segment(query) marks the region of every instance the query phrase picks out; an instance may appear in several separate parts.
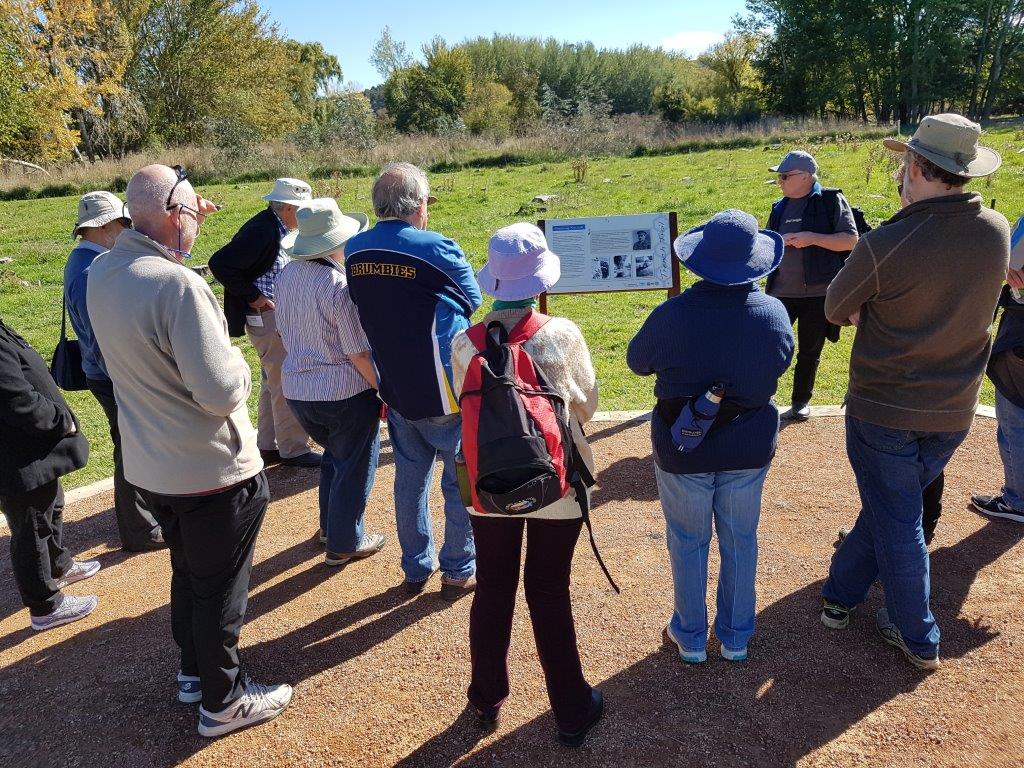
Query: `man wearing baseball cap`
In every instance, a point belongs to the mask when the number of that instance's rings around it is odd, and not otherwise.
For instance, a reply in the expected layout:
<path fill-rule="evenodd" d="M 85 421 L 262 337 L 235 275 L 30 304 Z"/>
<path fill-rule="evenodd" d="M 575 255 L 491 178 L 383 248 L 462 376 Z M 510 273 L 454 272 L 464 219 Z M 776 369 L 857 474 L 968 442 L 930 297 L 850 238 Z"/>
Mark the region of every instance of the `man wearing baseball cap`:
<path fill-rule="evenodd" d="M 231 337 L 247 334 L 260 359 L 261 369 L 261 385 L 258 412 L 258 446 L 264 459 L 271 462 L 279 460 L 290 466 L 320 467 L 322 455 L 309 449 L 309 437 L 289 407 L 282 391 L 281 372 L 286 353 L 277 329 L 274 298 L 276 279 L 289 260 L 286 250 L 297 227 L 296 214 L 298 206 L 312 199 L 311 185 L 298 179 L 278 178 L 271 192 L 262 197 L 269 205 L 246 222 L 230 241 L 211 256 L 209 263 L 211 271 L 225 288 L 224 309 Z"/>
<path fill-rule="evenodd" d="M 839 331 L 826 320 L 824 309 L 826 289 L 843 264 L 843 260 L 858 241 L 858 233 L 852 209 L 840 190 L 823 188 L 817 179 L 818 166 L 813 156 L 805 151 L 794 150 L 788 153 L 779 164 L 770 168 L 776 175 L 783 197 L 772 205 L 767 228 L 783 235 L 785 249 L 781 266 L 767 278 L 767 292 L 781 300 L 797 330 L 798 343 L 789 418 L 803 421 L 809 417 L 815 379 L 822 351 L 830 331 Z"/>
<path fill-rule="evenodd" d="M 114 509 L 122 548 L 129 551 L 144 551 L 166 547 L 161 530 L 138 489 L 125 479 L 122 458 L 117 405 L 111 380 L 107 373 L 101 352 L 93 332 L 86 303 L 87 284 L 90 266 L 97 257 L 111 248 L 120 233 L 132 226 L 128 207 L 115 195 L 106 191 L 95 191 L 84 194 L 78 203 L 78 216 L 72 235 L 81 239 L 69 255 L 64 272 L 64 297 L 70 322 L 78 338 L 87 385 L 105 413 L 113 446 L 114 474 Z"/>
<path fill-rule="evenodd" d="M 901 650 L 914 667 L 929 670 L 938 668 L 940 630 L 930 608 L 929 558 L 922 527 L 923 492 L 938 476 L 971 427 L 992 342 L 991 329 L 994 312 L 1009 262 L 1009 225 L 1002 215 L 984 206 L 981 195 L 963 189 L 970 179 L 990 175 L 1002 164 L 997 152 L 979 145 L 980 126 L 955 113 L 925 117 L 909 143 L 887 138 L 885 146 L 904 155 L 900 176 L 902 209 L 878 228 L 864 235 L 826 291 L 825 312 L 831 323 L 857 326 L 851 357 L 846 420 L 847 450 L 863 505 L 855 525 L 837 548 L 823 590 L 822 622 L 830 628 L 843 629 L 877 577 L 883 585 L 886 605 L 877 612 L 876 626 L 885 641 Z"/>

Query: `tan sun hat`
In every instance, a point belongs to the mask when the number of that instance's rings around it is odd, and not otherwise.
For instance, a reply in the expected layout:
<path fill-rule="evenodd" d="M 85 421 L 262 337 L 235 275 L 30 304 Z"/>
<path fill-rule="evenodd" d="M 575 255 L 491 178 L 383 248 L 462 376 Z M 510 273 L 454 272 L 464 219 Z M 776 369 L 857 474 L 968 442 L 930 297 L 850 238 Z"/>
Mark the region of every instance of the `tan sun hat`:
<path fill-rule="evenodd" d="M 885 139 L 883 143 L 889 149 L 899 152 L 910 150 L 924 157 L 944 170 L 959 176 L 971 178 L 988 176 L 1000 167 L 1002 160 L 998 152 L 978 144 L 981 133 L 980 125 L 954 112 L 925 117 L 908 143 L 895 139 Z"/>
<path fill-rule="evenodd" d="M 304 181 L 293 178 L 277 178 L 271 192 L 263 196 L 263 199 L 269 202 L 278 202 L 296 205 L 312 200 L 312 191 L 310 185 Z"/>
<path fill-rule="evenodd" d="M 346 214 L 341 212 L 335 200 L 331 198 L 318 198 L 302 204 L 296 212 L 298 228 L 294 241 L 286 250 L 289 256 L 295 260 L 306 261 L 313 260 L 340 249 L 349 238 L 358 233 L 366 230 L 369 224 L 369 219 L 365 214 L 359 213 Z"/>
<path fill-rule="evenodd" d="M 120 219 L 127 219 L 130 223 L 131 219 L 127 206 L 113 193 L 106 191 L 94 191 L 84 194 L 80 199 L 78 205 L 77 221 L 72 233 L 73 238 L 78 236 L 80 228 L 101 227 L 113 221 Z"/>

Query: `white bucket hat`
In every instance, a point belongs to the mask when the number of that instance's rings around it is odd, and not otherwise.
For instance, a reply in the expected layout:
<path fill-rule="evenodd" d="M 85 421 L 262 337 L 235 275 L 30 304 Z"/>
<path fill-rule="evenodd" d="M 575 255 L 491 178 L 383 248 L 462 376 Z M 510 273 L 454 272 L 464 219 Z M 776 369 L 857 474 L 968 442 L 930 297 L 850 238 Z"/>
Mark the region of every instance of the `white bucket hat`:
<path fill-rule="evenodd" d="M 488 245 L 488 262 L 476 275 L 482 291 L 500 300 L 517 301 L 534 297 L 547 290 L 557 282 L 560 276 L 560 261 L 558 256 L 549 250 L 544 234 L 538 227 L 530 223 L 520 222 L 505 227 L 497 231 L 491 238 Z"/>
<path fill-rule="evenodd" d="M 359 213 L 346 214 L 341 212 L 335 200 L 331 198 L 317 198 L 300 205 L 296 213 L 298 227 L 294 241 L 286 250 L 291 259 L 302 261 L 313 260 L 340 249 L 350 237 L 369 228 L 369 219 L 365 214 Z"/>
<path fill-rule="evenodd" d="M 297 205 L 297 204 L 312 200 L 312 191 L 310 185 L 304 181 L 292 178 L 277 178 L 271 192 L 263 196 L 263 200 L 270 202 L 279 202 Z"/>
<path fill-rule="evenodd" d="M 119 219 L 131 220 L 127 206 L 113 193 L 106 191 L 94 191 L 84 194 L 80 199 L 78 205 L 77 221 L 72 233 L 72 237 L 77 237 L 81 228 L 100 227 Z"/>

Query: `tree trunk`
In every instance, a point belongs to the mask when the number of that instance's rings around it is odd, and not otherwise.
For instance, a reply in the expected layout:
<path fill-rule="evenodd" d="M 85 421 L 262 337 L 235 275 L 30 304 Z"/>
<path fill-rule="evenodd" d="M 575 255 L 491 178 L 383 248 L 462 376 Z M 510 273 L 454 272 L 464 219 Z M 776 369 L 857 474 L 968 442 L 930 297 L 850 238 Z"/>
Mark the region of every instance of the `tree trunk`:
<path fill-rule="evenodd" d="M 982 121 L 989 120 L 999 89 L 1005 60 L 1014 54 L 1019 45 L 1018 36 L 1021 12 L 1024 8 L 1024 0 L 1010 0 L 1006 6 L 999 35 L 993 55 L 992 63 L 986 88 L 984 103 L 980 117 Z M 1014 32 L 1014 42 L 1007 48 L 1006 43 L 1011 31 Z"/>
<path fill-rule="evenodd" d="M 973 118 L 977 116 L 979 91 L 985 54 L 987 50 L 990 31 L 991 16 L 994 0 L 988 0 L 978 53 L 975 62 L 971 94 L 967 114 Z"/>

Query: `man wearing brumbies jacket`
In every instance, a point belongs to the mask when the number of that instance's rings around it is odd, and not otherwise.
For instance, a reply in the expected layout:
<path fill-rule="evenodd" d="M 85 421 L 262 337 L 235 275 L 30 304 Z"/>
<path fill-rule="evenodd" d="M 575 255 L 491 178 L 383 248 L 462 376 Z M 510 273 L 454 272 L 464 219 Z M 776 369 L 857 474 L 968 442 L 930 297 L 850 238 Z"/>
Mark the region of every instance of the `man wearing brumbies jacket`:
<path fill-rule="evenodd" d="M 396 518 L 406 589 L 411 594 L 420 593 L 437 568 L 428 501 L 437 454 L 441 455 L 444 465 L 441 486 L 445 502 L 445 539 L 438 556 L 442 579 L 442 597 L 453 601 L 474 587 L 475 553 L 469 517 L 459 491 L 454 458 L 461 447 L 461 419 L 452 384 L 451 339 L 469 326 L 469 318 L 483 301 L 471 266 L 455 241 L 427 229 L 428 205 L 433 202 L 425 173 L 414 165 L 398 162 L 385 167 L 373 186 L 373 203 L 378 222 L 371 230 L 352 237 L 346 244 L 345 254 L 349 291 L 370 345 L 379 376 L 381 397 L 388 406 L 388 427 L 396 464 L 395 491 Z"/>

